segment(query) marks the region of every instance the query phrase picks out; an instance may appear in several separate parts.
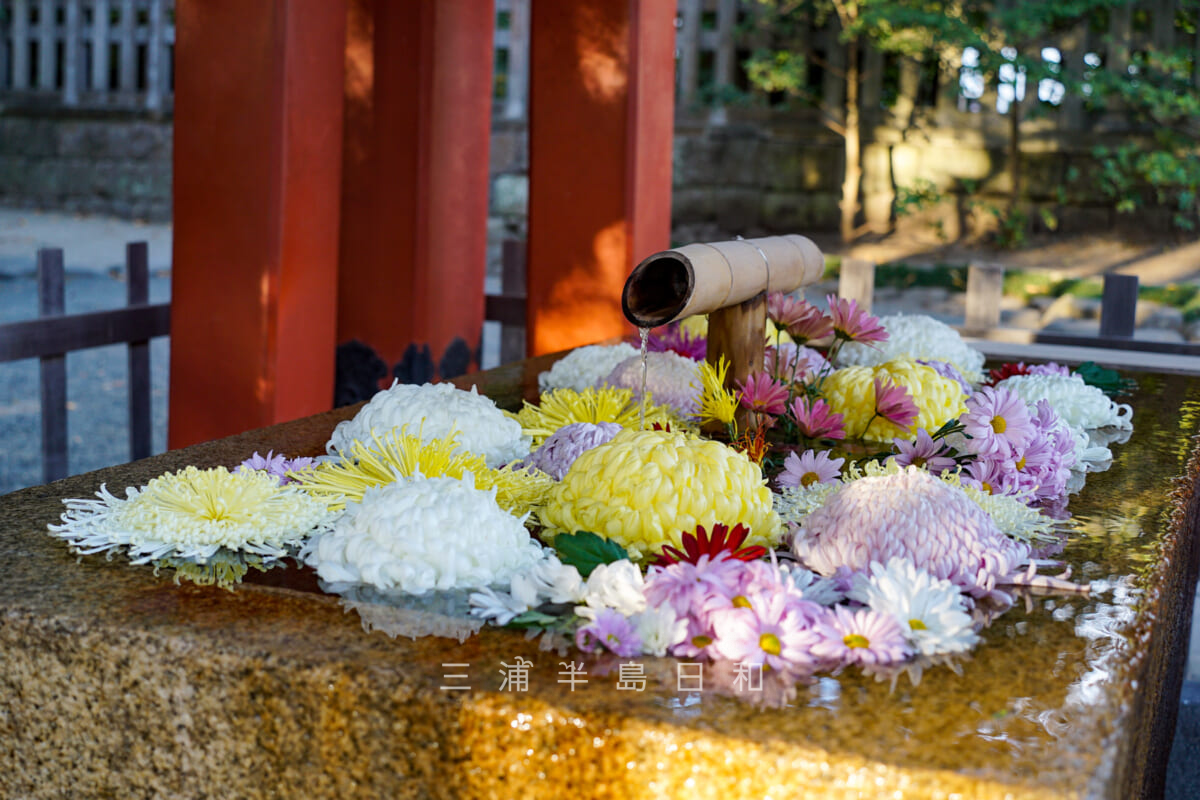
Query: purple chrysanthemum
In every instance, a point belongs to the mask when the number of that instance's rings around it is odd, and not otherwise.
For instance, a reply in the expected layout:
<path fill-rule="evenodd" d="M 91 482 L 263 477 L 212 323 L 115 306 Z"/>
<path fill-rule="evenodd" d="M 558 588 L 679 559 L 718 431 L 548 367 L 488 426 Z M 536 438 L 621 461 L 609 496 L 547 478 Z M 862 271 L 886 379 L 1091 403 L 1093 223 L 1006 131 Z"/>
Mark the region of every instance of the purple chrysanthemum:
<path fill-rule="evenodd" d="M 827 451 L 806 450 L 799 456 L 793 451 L 785 460 L 783 470 L 776 479 L 777 486 L 781 488 L 809 487 L 814 484 L 832 482 L 840 478 L 840 468 L 846 462 L 844 458 L 831 459 Z"/>
<path fill-rule="evenodd" d="M 582 453 L 610 440 L 623 429 L 620 424 L 611 422 L 574 423 L 563 426 L 556 431 L 533 453 L 524 461 L 524 465 L 534 467 L 548 474 L 556 480 L 561 480 L 569 468 Z"/>
<path fill-rule="evenodd" d="M 696 361 L 673 352 L 647 352 L 646 357 L 645 388 L 650 393 L 655 404 L 668 405 L 682 415 L 689 416 L 695 413 L 701 390 L 701 384 Z M 637 355 L 621 362 L 598 384 L 631 389 L 636 400 L 640 401 L 642 397 L 643 375 L 642 361 Z"/>
<path fill-rule="evenodd" d="M 927 469 L 931 474 L 940 475 L 942 471 L 955 469 L 956 460 L 947 454 L 947 449 L 943 441 L 934 441 L 926 429 L 918 429 L 915 441 L 911 442 L 898 438 L 893 440 L 893 446 L 898 453 L 891 459 L 901 466 L 913 465 Z"/>
<path fill-rule="evenodd" d="M 829 664 L 848 665 L 852 664 L 869 665 L 896 663 L 907 658 L 910 653 L 904 631 L 893 616 L 868 608 L 854 610 L 842 604 L 826 611 L 814 629 L 819 638 L 813 647 L 814 653 L 822 658 Z"/>
<path fill-rule="evenodd" d="M 281 485 L 289 484 L 292 479 L 288 477 L 287 472 L 296 472 L 310 468 L 313 464 L 314 459 L 309 457 L 303 457 L 288 459 L 282 454 L 275 455 L 272 450 L 264 457 L 256 451 L 251 457 L 245 460 L 236 468 L 235 472 L 262 470 L 276 477 Z"/>
<path fill-rule="evenodd" d="M 705 336 L 694 336 L 678 323 L 673 323 L 665 327 L 651 332 L 647 342 L 647 352 L 672 352 L 696 361 L 704 360 L 706 353 L 707 342 Z"/>
<path fill-rule="evenodd" d="M 821 507 L 810 513 L 793 541 L 793 549 L 806 566 L 823 575 L 833 575 L 842 567 L 855 571 L 865 570 L 872 561 L 885 562 L 894 557 L 903 557 L 937 577 L 949 580 L 973 596 L 982 597 L 993 592 L 997 580 L 1010 574 L 1029 559 L 1029 546 L 1003 535 L 989 515 L 959 489 L 919 469 L 910 466 L 897 474 L 862 478 L 837 489 Z"/>
<path fill-rule="evenodd" d="M 954 365 L 947 361 L 932 359 L 917 359 L 916 363 L 930 367 L 941 376 L 955 380 L 963 390 L 965 395 L 970 395 L 974 389 L 971 385 Z"/>
<path fill-rule="evenodd" d="M 633 657 L 640 654 L 642 643 L 633 622 L 612 608 L 602 608 L 590 623 L 579 628 L 576 633 L 576 644 L 579 649 L 589 653 L 599 648 L 605 649 L 620 657 Z"/>

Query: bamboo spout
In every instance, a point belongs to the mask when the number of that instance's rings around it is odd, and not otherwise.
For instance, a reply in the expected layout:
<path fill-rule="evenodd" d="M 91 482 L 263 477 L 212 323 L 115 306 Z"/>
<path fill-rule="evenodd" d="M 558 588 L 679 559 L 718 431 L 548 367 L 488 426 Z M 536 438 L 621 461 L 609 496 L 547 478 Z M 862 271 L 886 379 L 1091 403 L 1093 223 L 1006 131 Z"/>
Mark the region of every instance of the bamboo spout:
<path fill-rule="evenodd" d="M 654 254 L 641 262 L 628 278 L 621 298 L 625 317 L 641 328 L 657 327 L 694 314 L 710 314 L 707 360 L 715 365 L 723 356 L 731 365 L 724 384 L 728 389 L 745 382 L 752 373 L 763 370 L 767 292 L 788 292 L 820 280 L 824 271 L 824 256 L 812 241 L 798 234 L 704 244 L 694 244 Z M 746 411 L 739 415 L 738 424 L 743 430 L 747 420 Z"/>
<path fill-rule="evenodd" d="M 692 244 L 650 255 L 635 268 L 626 282 L 622 296 L 622 306 L 625 316 L 637 327 L 656 327 L 695 314 L 707 314 L 723 308 L 737 306 L 763 292 L 789 292 L 820 279 L 824 270 L 824 256 L 812 241 L 798 234 L 723 242 Z"/>

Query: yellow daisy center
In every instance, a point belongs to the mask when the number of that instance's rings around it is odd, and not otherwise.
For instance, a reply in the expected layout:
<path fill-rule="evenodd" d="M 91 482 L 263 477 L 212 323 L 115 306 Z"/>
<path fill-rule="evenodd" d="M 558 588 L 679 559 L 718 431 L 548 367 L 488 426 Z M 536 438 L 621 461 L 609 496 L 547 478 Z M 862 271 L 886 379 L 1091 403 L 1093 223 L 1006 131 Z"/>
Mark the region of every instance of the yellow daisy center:
<path fill-rule="evenodd" d="M 691 643 L 698 648 L 703 648 L 709 646 L 712 642 L 711 638 L 703 635 L 699 635 L 692 638 Z"/>
<path fill-rule="evenodd" d="M 802 476 L 800 480 L 801 486 L 806 488 L 819 481 L 820 479 L 817 473 L 813 471 L 809 471 Z"/>
<path fill-rule="evenodd" d="M 923 621 L 919 619 L 914 618 L 909 620 L 910 629 L 915 630 L 927 630 L 927 627 Z"/>
<path fill-rule="evenodd" d="M 1026 459 L 1023 455 L 1016 464 L 1016 468 L 1019 470 L 1024 470 L 1026 467 Z"/>
<path fill-rule="evenodd" d="M 926 464 L 926 458 L 919 456 L 914 456 L 911 461 L 912 465 L 919 467 L 924 467 Z"/>
<path fill-rule="evenodd" d="M 764 633 L 760 635 L 760 648 L 765 652 L 769 654 L 778 656 L 781 652 L 781 644 L 777 636 L 772 633 Z"/>
<path fill-rule="evenodd" d="M 745 608 L 752 608 L 752 606 L 748 599 L 745 596 L 740 595 L 733 597 L 732 604 L 734 607 Z"/>
<path fill-rule="evenodd" d="M 985 482 L 981 482 L 983 490 L 988 494 L 993 494 L 993 487 L 989 483 Z"/>
<path fill-rule="evenodd" d="M 998 415 L 991 420 L 991 425 L 995 433 L 1002 434 L 1006 432 L 1007 426 L 1006 420 Z"/>
<path fill-rule="evenodd" d="M 850 634 L 844 637 L 843 641 L 846 646 L 850 648 L 869 648 L 869 640 L 860 634 Z"/>

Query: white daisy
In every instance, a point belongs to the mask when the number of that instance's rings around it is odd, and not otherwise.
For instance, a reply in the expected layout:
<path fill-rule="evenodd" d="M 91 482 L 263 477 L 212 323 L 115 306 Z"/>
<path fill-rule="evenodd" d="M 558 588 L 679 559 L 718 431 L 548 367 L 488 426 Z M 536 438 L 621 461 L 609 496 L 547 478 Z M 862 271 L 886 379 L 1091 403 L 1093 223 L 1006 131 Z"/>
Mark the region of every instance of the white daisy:
<path fill-rule="evenodd" d="M 861 573 L 856 576 L 849 597 L 895 618 L 900 624 L 914 650 L 923 655 L 967 652 L 977 644 L 979 637 L 975 632 L 962 594 L 954 584 L 919 569 L 908 559 L 892 558 L 884 565 L 872 561 L 868 576 Z"/>

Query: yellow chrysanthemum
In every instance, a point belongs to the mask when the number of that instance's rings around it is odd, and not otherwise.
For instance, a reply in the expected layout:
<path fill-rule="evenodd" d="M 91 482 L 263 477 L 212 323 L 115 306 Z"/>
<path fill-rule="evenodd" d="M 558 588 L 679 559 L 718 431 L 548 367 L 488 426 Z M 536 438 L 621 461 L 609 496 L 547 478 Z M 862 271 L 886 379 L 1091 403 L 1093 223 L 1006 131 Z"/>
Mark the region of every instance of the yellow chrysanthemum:
<path fill-rule="evenodd" d="M 553 491 L 540 515 L 549 535 L 586 529 L 621 544 L 638 560 L 657 554 L 665 544 L 682 547 L 681 533 L 693 533 L 698 525 L 745 524 L 752 532 L 746 544 L 776 545 L 782 525 L 772 506 L 772 495 L 758 466 L 741 453 L 721 443 L 669 432 L 628 430 L 579 456 Z"/>
<path fill-rule="evenodd" d="M 496 503 L 518 517 L 542 503 L 554 480 L 537 470 L 517 470 L 508 465 L 499 469 L 488 468 L 482 455 L 455 451 L 458 446 L 456 434 L 424 442 L 419 435 L 409 435 L 405 428 L 380 437 L 374 435 L 371 446 L 357 440 L 337 459 L 293 475 L 297 485 L 335 510 L 343 509 L 348 500 L 361 501 L 365 490 L 417 475 L 427 478 L 446 476 L 462 479 L 467 472 L 473 475 L 475 487 L 479 489 L 497 488 Z"/>
<path fill-rule="evenodd" d="M 699 371 L 702 383 L 702 390 L 698 405 L 698 416 L 703 421 L 717 421 L 727 425 L 732 424 L 738 407 L 739 399 L 738 394 L 725 388 L 724 384 L 729 365 L 725 357 L 721 356 L 716 367 L 706 361 L 699 363 Z"/>
<path fill-rule="evenodd" d="M 821 392 L 833 411 L 844 416 L 846 438 L 867 438 L 878 441 L 889 441 L 895 437 L 910 436 L 912 431 L 923 428 L 932 433 L 947 421 L 966 412 L 964 391 L 955 380 L 941 376 L 932 368 L 906 360 L 894 360 L 875 366 L 854 366 L 837 370 L 823 382 Z M 881 417 L 871 421 L 875 411 L 874 379 L 878 375 L 906 388 L 918 408 L 918 416 L 909 432 Z"/>
<path fill-rule="evenodd" d="M 562 426 L 574 423 L 614 422 L 628 429 L 638 429 L 641 417 L 640 410 L 631 389 L 605 388 L 590 388 L 580 392 L 565 388 L 549 391 L 540 396 L 538 406 L 526 402 L 520 412 L 512 416 L 520 423 L 525 434 L 532 436 L 535 448 Z M 645 426 L 650 427 L 657 423 L 677 430 L 688 427 L 669 407 L 651 405 L 650 395 L 645 412 Z"/>

